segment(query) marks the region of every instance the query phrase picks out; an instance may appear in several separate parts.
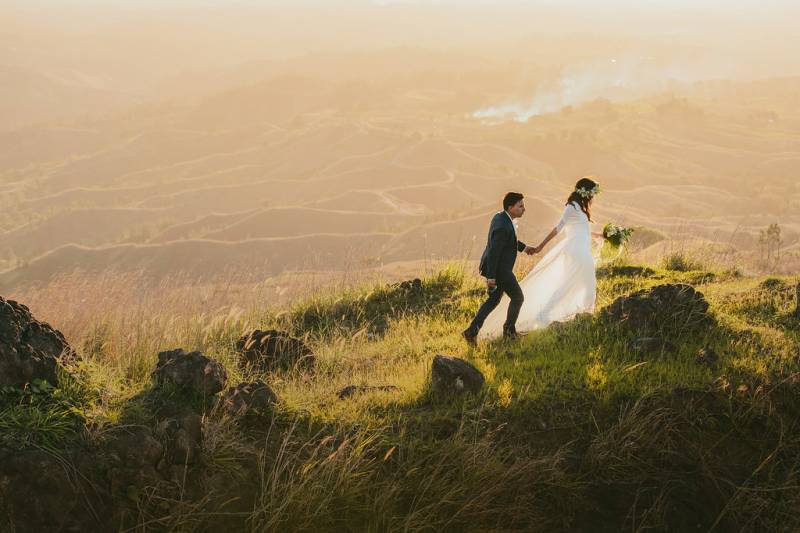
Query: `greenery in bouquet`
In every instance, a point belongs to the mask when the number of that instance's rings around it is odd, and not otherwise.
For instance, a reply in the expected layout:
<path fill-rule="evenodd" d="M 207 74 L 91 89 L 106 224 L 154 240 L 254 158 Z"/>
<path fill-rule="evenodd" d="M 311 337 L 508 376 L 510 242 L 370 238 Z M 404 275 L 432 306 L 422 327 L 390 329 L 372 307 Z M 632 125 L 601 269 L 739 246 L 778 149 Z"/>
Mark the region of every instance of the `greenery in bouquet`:
<path fill-rule="evenodd" d="M 610 223 L 607 223 L 603 229 L 603 236 L 605 241 L 614 248 L 618 248 L 626 244 L 634 230 L 631 228 L 627 228 Z"/>

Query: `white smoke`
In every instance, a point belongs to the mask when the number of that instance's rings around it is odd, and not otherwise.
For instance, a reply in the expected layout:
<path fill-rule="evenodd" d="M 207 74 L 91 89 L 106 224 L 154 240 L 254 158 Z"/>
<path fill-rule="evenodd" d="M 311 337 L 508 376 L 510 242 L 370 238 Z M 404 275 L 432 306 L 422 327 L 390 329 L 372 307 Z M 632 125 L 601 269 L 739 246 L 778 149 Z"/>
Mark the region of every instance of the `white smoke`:
<path fill-rule="evenodd" d="M 573 106 L 600 98 L 619 101 L 674 88 L 679 85 L 705 79 L 724 77 L 729 73 L 725 65 L 716 60 L 709 69 L 708 63 L 689 65 L 659 65 L 652 56 L 638 58 L 610 59 L 602 63 L 583 67 L 567 73 L 553 84 L 538 90 L 529 101 L 512 101 L 483 108 L 474 112 L 472 116 L 488 123 L 511 121 L 524 122 L 535 116 L 556 112 L 567 106 Z"/>

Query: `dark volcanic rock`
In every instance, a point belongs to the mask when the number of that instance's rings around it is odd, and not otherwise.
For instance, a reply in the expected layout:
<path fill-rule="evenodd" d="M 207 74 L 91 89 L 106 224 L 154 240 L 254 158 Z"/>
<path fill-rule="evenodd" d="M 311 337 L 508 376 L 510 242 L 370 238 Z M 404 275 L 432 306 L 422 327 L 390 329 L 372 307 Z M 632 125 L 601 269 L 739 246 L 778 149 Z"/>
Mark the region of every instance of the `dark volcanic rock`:
<path fill-rule="evenodd" d="M 618 323 L 637 333 L 652 332 L 667 328 L 679 332 L 694 331 L 711 324 L 711 318 L 708 312 L 709 305 L 703 294 L 695 290 L 692 286 L 684 284 L 665 284 L 635 292 L 629 295 L 619 297 L 611 304 L 601 311 L 600 318 L 607 323 Z"/>
<path fill-rule="evenodd" d="M 392 287 L 399 290 L 412 293 L 419 293 L 423 292 L 424 288 L 422 280 L 418 278 L 411 279 L 413 280 L 408 280 L 393 284 Z"/>
<path fill-rule="evenodd" d="M 225 411 L 234 416 L 263 415 L 271 411 L 272 406 L 278 402 L 278 397 L 270 387 L 260 380 L 250 383 L 241 383 L 234 387 L 228 389 L 225 393 L 219 400 L 221 406 Z"/>
<path fill-rule="evenodd" d="M 79 490 L 70 478 L 67 463 L 55 455 L 42 450 L 4 451 L 0 448 L 0 514 L 0 531 L 13 524 L 12 531 L 25 532 L 64 531 L 79 531 L 80 518 L 76 512 L 80 507 L 81 499 Z"/>
<path fill-rule="evenodd" d="M 57 368 L 60 363 L 74 359 L 75 355 L 61 333 L 50 326 L 33 318 L 27 307 L 14 301 L 0 297 L 0 386 L 7 385 L 20 387 L 36 379 L 45 380 L 57 386 Z"/>
<path fill-rule="evenodd" d="M 158 363 L 153 375 L 158 384 L 171 383 L 195 393 L 210 396 L 219 392 L 224 388 L 227 378 L 227 372 L 223 365 L 199 352 L 186 352 L 182 349 L 177 349 L 158 353 Z"/>
<path fill-rule="evenodd" d="M 338 391 L 338 399 L 344 399 L 349 398 L 357 394 L 375 391 L 391 391 L 398 390 L 398 387 L 391 385 L 381 385 L 377 386 L 363 385 L 349 385 Z"/>
<path fill-rule="evenodd" d="M 108 436 L 105 447 L 117 464 L 127 468 L 142 469 L 155 468 L 164 453 L 164 448 L 160 441 L 156 439 L 151 430 L 144 426 L 125 426 L 113 429 Z"/>
<path fill-rule="evenodd" d="M 471 364 L 461 359 L 449 356 L 440 355 L 436 355 L 433 360 L 432 367 L 432 386 L 434 391 L 438 393 L 460 393 L 464 392 L 477 393 L 481 390 L 485 380 L 481 372 Z"/>
<path fill-rule="evenodd" d="M 168 464 L 180 465 L 193 464 L 199 459 L 202 443 L 202 417 L 195 413 L 188 412 L 180 416 L 164 419 L 158 423 L 155 434 L 166 443 L 166 452 L 164 457 Z"/>
<path fill-rule="evenodd" d="M 300 339 L 295 338 L 285 332 L 274 330 L 256 330 L 242 337 L 237 342 L 236 347 L 242 357 L 242 366 L 258 372 L 267 372 L 276 368 L 292 368 L 296 366 L 307 369 L 314 366 L 315 358 L 311 349 Z"/>
<path fill-rule="evenodd" d="M 164 481 L 157 468 L 164 456 L 165 448 L 150 428 L 145 426 L 119 426 L 111 429 L 104 438 L 105 442 L 102 448 L 108 460 L 107 481 L 111 501 L 119 502 L 113 510 L 113 521 L 117 522 L 123 518 L 117 514 L 122 513 L 128 505 L 134 505 L 146 487 L 155 487 Z"/>

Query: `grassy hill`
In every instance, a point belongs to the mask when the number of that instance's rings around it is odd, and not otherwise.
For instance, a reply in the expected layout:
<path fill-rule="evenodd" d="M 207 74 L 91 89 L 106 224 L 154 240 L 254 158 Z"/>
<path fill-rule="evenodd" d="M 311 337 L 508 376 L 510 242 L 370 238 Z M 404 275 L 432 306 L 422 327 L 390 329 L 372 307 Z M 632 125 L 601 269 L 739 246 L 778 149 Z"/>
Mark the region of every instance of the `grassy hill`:
<path fill-rule="evenodd" d="M 44 450 L 64 463 L 78 486 L 91 479 L 91 491 L 70 510 L 73 516 L 103 524 L 116 520 L 135 530 L 218 531 L 236 530 L 381 531 L 791 531 L 800 527 L 795 510 L 800 502 L 800 410 L 800 322 L 795 314 L 797 278 L 748 278 L 736 272 L 679 271 L 618 264 L 600 270 L 597 313 L 532 333 L 519 342 L 489 342 L 470 350 L 459 336 L 484 294 L 479 281 L 454 264 L 423 279 L 418 286 L 379 283 L 310 294 L 280 308 L 252 298 L 240 307 L 208 309 L 199 290 L 174 306 L 155 300 L 135 306 L 123 298 L 111 312 L 69 311 L 70 304 L 44 294 L 34 311 L 62 329 L 84 360 L 55 390 L 5 388 L 0 395 L 0 450 Z M 201 351 L 226 365 L 229 386 L 260 377 L 276 392 L 279 402 L 263 416 L 247 422 L 225 414 L 208 402 L 155 388 L 150 378 L 159 351 L 178 347 Z M 175 404 L 193 404 L 202 412 L 202 450 L 196 463 L 172 467 L 155 478 L 130 476 L 104 454 L 119 427 L 156 429 Z M 619 296 L 667 283 L 690 283 L 710 304 L 701 328 L 676 316 L 663 318 L 652 333 L 672 347 L 640 351 L 633 340 L 642 333 L 604 318 L 603 310 Z M 238 366 L 235 340 L 253 328 L 283 329 L 304 339 L 316 354 L 316 368 L 249 372 Z M 478 395 L 440 396 L 430 388 L 431 360 L 436 353 L 466 358 L 484 374 L 487 383 Z M 338 393 L 348 385 L 377 387 L 341 400 Z M 97 517 L 79 512 L 88 501 L 96 506 Z M 8 528 L 15 515 L 3 514 Z"/>

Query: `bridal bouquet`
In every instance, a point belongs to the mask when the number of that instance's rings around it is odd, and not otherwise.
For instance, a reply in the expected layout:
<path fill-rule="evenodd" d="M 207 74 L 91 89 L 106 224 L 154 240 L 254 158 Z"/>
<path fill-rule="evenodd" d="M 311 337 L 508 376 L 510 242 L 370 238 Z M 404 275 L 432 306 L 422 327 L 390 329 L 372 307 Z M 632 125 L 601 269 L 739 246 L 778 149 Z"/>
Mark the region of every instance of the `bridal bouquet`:
<path fill-rule="evenodd" d="M 631 228 L 627 228 L 610 223 L 607 223 L 603 229 L 603 236 L 606 242 L 608 242 L 613 247 L 617 248 L 623 245 L 627 242 L 634 230 Z"/>

